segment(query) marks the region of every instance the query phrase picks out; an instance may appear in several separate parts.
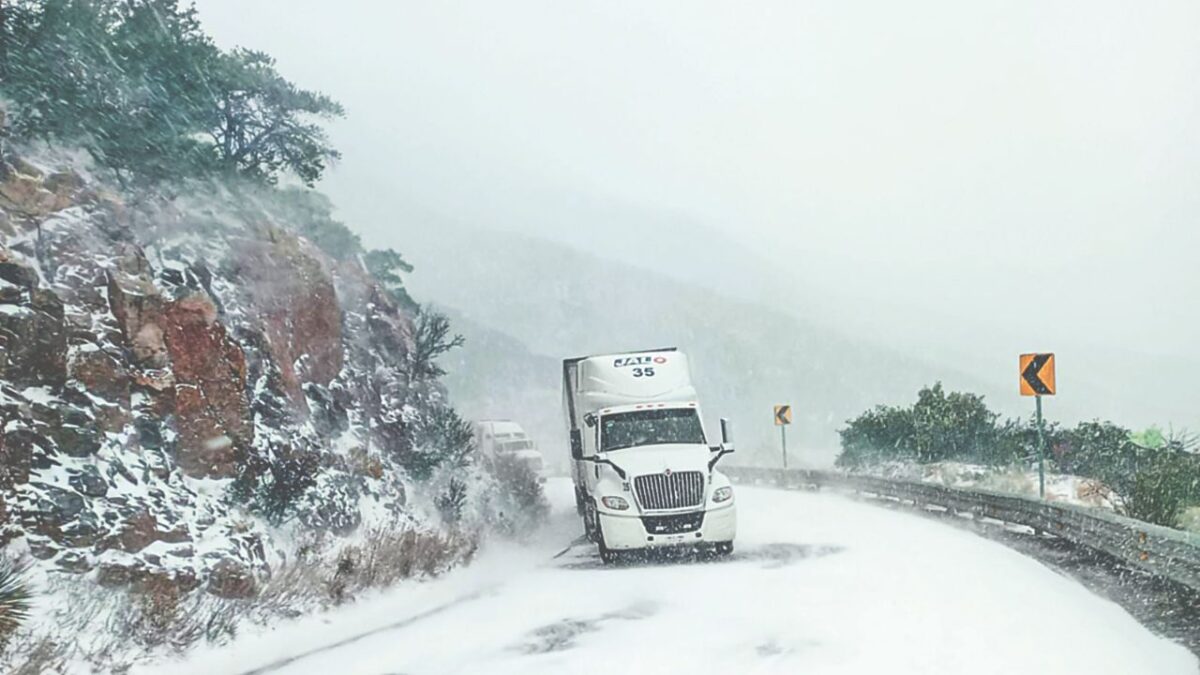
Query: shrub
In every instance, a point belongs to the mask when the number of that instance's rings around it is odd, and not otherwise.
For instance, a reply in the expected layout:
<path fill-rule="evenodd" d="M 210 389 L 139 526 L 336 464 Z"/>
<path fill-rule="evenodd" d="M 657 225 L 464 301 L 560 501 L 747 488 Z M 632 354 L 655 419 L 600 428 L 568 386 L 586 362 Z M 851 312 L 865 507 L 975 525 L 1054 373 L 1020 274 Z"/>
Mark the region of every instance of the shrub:
<path fill-rule="evenodd" d="M 540 523 L 548 515 L 549 507 L 540 478 L 537 473 L 528 463 L 517 458 L 500 455 L 493 462 L 494 474 L 504 495 L 506 504 L 521 526 Z"/>
<path fill-rule="evenodd" d="M 436 504 L 445 521 L 452 524 L 457 523 L 461 520 L 468 496 L 466 484 L 457 478 L 451 478 L 446 489 L 436 500 Z"/>
<path fill-rule="evenodd" d="M 411 273 L 414 269 L 399 253 L 392 249 L 371 250 L 364 254 L 362 258 L 364 265 L 369 273 L 378 280 L 381 286 L 393 300 L 409 311 L 418 311 L 418 306 L 408 293 L 404 285 L 401 273 Z"/>
<path fill-rule="evenodd" d="M 399 464 L 405 468 L 414 479 L 421 480 L 428 479 L 436 468 L 444 465 L 457 468 L 466 466 L 475 450 L 474 436 L 471 424 L 465 420 L 451 407 L 440 402 L 435 401 L 428 404 L 428 409 L 408 426 L 409 440 L 406 448 L 396 458 Z"/>
<path fill-rule="evenodd" d="M 987 408 L 982 397 L 974 394 L 954 392 L 947 394 L 939 383 L 920 391 L 916 402 L 909 408 L 879 406 L 847 422 L 847 427 L 839 431 L 843 450 L 837 461 L 839 466 L 854 468 L 879 461 L 907 460 L 925 463 L 950 459 L 963 459 L 997 464 L 1009 461 L 1019 454 L 1010 437 L 1003 443 L 1001 436 L 1011 431 L 1006 427 L 998 429 L 996 422 L 998 415 Z"/>
<path fill-rule="evenodd" d="M 389 587 L 400 581 L 417 576 L 434 576 L 461 562 L 468 561 L 477 549 L 477 542 L 474 537 L 459 533 L 446 534 L 434 531 L 420 530 L 397 524 L 370 528 L 366 533 L 363 543 L 345 547 L 339 554 L 335 576 L 341 585 L 339 592 L 341 596 L 352 591 Z"/>
<path fill-rule="evenodd" d="M 1128 494 L 1123 495 L 1126 514 L 1132 517 L 1161 525 L 1173 527 L 1178 525 L 1181 515 L 1190 507 L 1200 504 L 1200 458 L 1193 454 L 1166 447 L 1141 451 L 1136 461 L 1138 465 Z"/>
<path fill-rule="evenodd" d="M 298 502 L 316 482 L 320 459 L 317 453 L 296 450 L 284 447 L 274 447 L 267 457 L 256 456 L 249 459 L 229 488 L 230 498 L 251 511 L 260 514 L 275 525 L 285 522 L 294 516 Z"/>
<path fill-rule="evenodd" d="M 0 563 L 0 647 L 6 645 L 28 617 L 31 607 L 32 594 L 23 573 L 24 569 L 4 558 Z"/>
<path fill-rule="evenodd" d="M 908 408 L 879 406 L 852 420 L 841 431 L 842 451 L 837 460 L 838 466 L 854 469 L 885 461 L 908 461 L 922 463 L 950 460 L 976 462 L 994 466 L 1007 466 L 1034 458 L 1038 433 L 1031 421 L 1012 420 L 998 421 L 998 415 L 988 410 L 981 397 L 972 394 L 944 393 L 940 384 L 920 390 L 916 404 Z M 1108 421 L 1083 422 L 1069 430 L 1050 423 L 1044 431 L 1051 461 L 1063 472 L 1097 479 L 1119 496 L 1125 513 L 1131 517 L 1167 526 L 1176 526 L 1182 513 L 1189 507 L 1200 503 L 1200 456 L 1195 455 L 1196 437 L 1185 434 L 1165 435 L 1155 427 L 1137 433 Z"/>

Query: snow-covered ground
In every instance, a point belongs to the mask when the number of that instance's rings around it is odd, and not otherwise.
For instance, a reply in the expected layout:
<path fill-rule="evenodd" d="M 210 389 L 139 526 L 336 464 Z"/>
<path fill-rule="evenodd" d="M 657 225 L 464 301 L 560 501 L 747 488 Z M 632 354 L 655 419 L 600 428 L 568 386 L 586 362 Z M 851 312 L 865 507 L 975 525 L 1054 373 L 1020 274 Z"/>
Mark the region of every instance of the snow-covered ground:
<path fill-rule="evenodd" d="M 554 524 L 538 543 L 521 549 L 499 548 L 488 551 L 473 565 L 438 581 L 412 585 L 327 615 L 278 626 L 274 632 L 247 636 L 230 647 L 194 654 L 188 661 L 139 670 L 144 673 L 235 673 L 261 669 L 286 675 L 512 673 L 675 673 L 940 674 L 1039 673 L 1095 675 L 1195 675 L 1200 665 L 1190 651 L 1150 633 L 1118 606 L 1094 596 L 1072 580 L 994 542 L 919 516 L 882 509 L 834 495 L 739 488 L 739 549 L 729 561 L 660 562 L 604 569 L 590 547 L 579 546 L 560 559 L 551 558 L 576 533 L 568 484 L 558 479 L 549 484 L 559 508 Z"/>

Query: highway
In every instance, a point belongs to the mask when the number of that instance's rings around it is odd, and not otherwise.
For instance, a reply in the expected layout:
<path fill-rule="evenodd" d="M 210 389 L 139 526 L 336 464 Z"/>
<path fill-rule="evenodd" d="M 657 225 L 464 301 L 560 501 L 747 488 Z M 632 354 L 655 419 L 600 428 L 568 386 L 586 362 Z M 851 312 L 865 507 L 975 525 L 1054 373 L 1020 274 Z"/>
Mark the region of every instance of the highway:
<path fill-rule="evenodd" d="M 1200 668 L 1189 650 L 1151 633 L 1117 605 L 1093 595 L 1077 582 L 1000 544 L 936 520 L 862 503 L 838 495 L 738 488 L 740 530 L 735 554 L 727 560 L 655 560 L 604 568 L 590 545 L 578 545 L 555 557 L 578 532 L 566 480 L 552 480 L 548 489 L 556 508 L 551 524 L 525 547 L 497 545 L 483 552 L 475 564 L 440 579 L 406 587 L 318 618 L 303 619 L 147 672 L 268 672 L 286 675 L 364 674 L 447 675 L 458 673 L 536 674 L 543 673 L 768 673 L 925 675 L 1039 673 L 1095 675 L 1194 675 Z"/>

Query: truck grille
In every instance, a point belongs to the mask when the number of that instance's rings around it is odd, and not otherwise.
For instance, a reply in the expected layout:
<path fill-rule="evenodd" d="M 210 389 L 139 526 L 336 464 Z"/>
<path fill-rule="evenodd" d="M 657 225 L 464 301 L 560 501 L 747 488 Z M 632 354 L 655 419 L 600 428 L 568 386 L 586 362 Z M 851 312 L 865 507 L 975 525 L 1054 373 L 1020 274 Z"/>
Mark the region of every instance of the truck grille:
<path fill-rule="evenodd" d="M 650 510 L 663 510 L 684 508 L 697 506 L 703 503 L 704 495 L 704 476 L 699 470 L 674 473 L 654 474 L 635 477 L 634 483 L 638 498 L 643 508 Z"/>
<path fill-rule="evenodd" d="M 677 534 L 698 531 L 702 528 L 705 512 L 703 511 L 673 515 L 655 516 L 644 516 L 641 519 L 648 534 Z"/>

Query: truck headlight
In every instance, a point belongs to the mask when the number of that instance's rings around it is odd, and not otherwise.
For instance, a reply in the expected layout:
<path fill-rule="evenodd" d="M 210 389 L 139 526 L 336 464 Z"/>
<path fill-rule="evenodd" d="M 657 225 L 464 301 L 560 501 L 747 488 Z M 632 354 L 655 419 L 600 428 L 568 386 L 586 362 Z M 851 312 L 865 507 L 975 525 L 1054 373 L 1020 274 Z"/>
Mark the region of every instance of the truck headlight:
<path fill-rule="evenodd" d="M 617 496 L 606 496 L 601 499 L 604 506 L 610 509 L 623 511 L 629 509 L 629 504 L 624 498 Z"/>
<path fill-rule="evenodd" d="M 723 487 L 717 488 L 713 493 L 712 501 L 716 503 L 724 502 L 730 500 L 733 496 L 733 492 L 732 487 Z"/>

